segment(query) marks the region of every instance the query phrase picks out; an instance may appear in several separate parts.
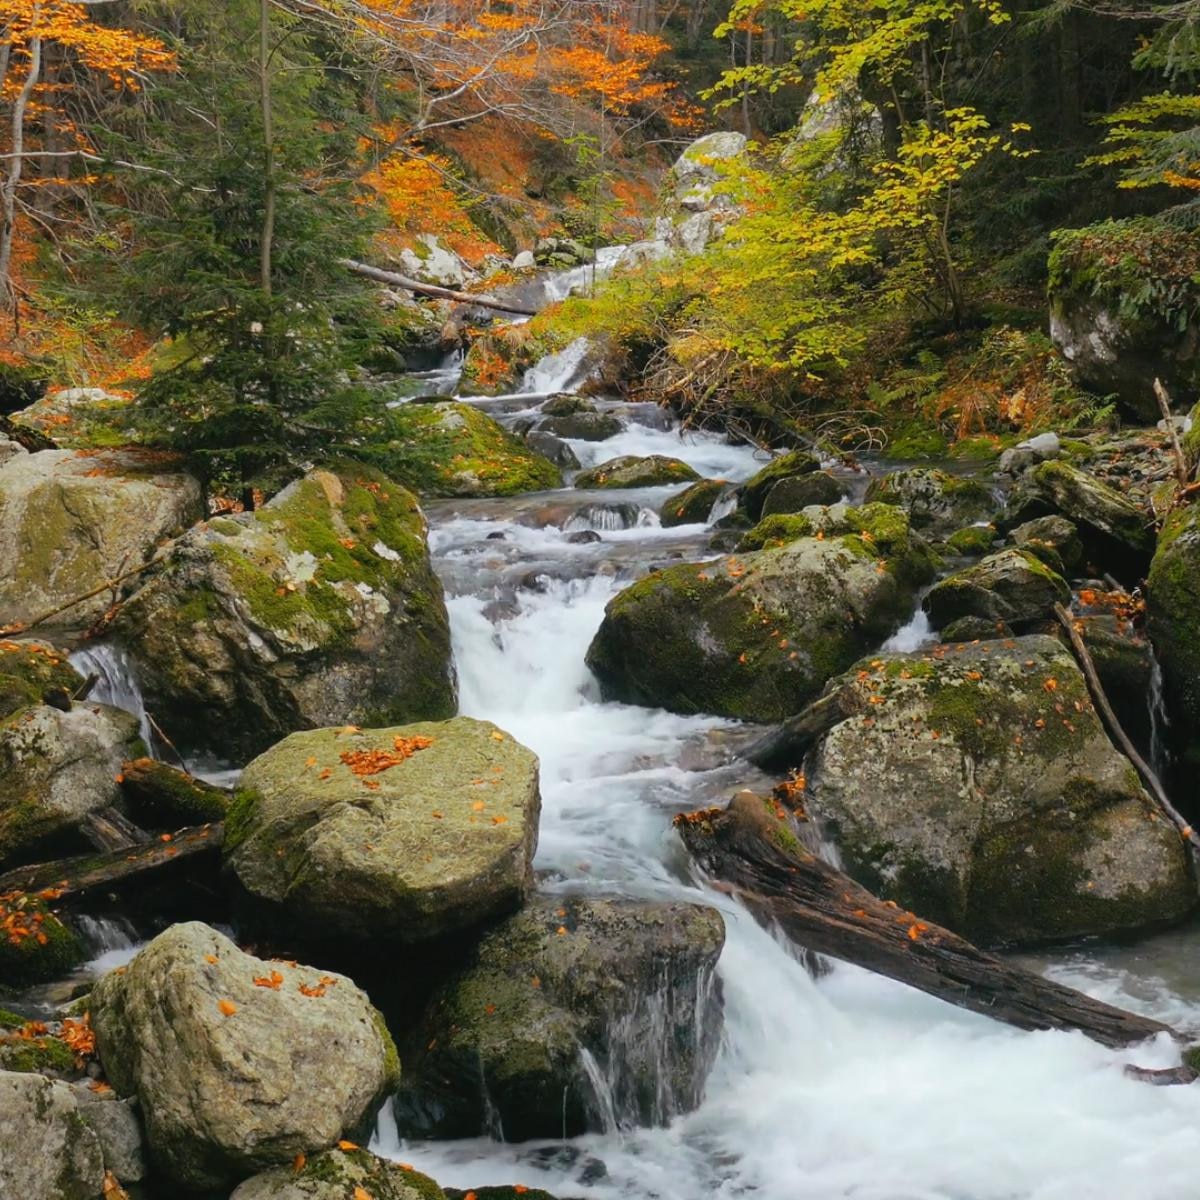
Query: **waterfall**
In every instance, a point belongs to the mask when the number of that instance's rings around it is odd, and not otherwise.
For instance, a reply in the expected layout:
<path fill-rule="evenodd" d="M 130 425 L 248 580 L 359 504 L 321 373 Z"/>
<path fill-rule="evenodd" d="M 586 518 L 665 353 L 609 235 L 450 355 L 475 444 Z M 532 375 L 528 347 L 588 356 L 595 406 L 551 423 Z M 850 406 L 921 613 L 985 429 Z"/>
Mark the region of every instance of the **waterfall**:
<path fill-rule="evenodd" d="M 135 670 L 124 648 L 112 643 L 96 643 L 74 651 L 70 656 L 70 662 L 85 678 L 95 675 L 98 679 L 88 699 L 123 710 L 137 717 L 139 721 L 140 737 L 152 753 L 155 740 Z"/>
<path fill-rule="evenodd" d="M 588 372 L 586 360 L 592 344 L 588 338 L 580 336 L 562 350 L 545 356 L 525 373 L 522 392 L 537 395 L 546 395 L 572 390 L 582 383 Z"/>
<path fill-rule="evenodd" d="M 1157 657 L 1151 652 L 1151 673 L 1149 693 L 1147 699 L 1150 721 L 1150 744 L 1149 748 L 1150 766 L 1160 779 L 1166 779 L 1171 764 L 1168 743 L 1169 718 L 1166 705 L 1163 673 Z"/>

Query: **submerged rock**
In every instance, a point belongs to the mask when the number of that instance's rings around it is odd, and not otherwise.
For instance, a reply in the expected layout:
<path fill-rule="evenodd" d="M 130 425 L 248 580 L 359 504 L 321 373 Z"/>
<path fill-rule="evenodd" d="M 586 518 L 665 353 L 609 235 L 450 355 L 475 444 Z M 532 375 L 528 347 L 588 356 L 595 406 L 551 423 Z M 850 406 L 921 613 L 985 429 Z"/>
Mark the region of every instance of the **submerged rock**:
<path fill-rule="evenodd" d="M 569 445 L 559 437 L 539 429 L 532 429 L 524 435 L 524 440 L 530 448 L 547 459 L 562 470 L 579 470 L 580 463 L 575 453 Z"/>
<path fill-rule="evenodd" d="M 452 401 L 434 403 L 403 404 L 387 411 L 385 437 L 369 448 L 371 459 L 389 476 L 422 496 L 447 497 L 493 497 L 558 488 L 563 482 L 557 466 L 474 405 Z"/>
<path fill-rule="evenodd" d="M 117 779 L 124 761 L 143 753 L 137 718 L 123 711 L 95 703 L 75 704 L 67 712 L 44 704 L 19 709 L 0 722 L 0 865 L 31 860 L 57 839 L 71 833 L 88 814 L 116 803 L 121 798 Z"/>
<path fill-rule="evenodd" d="M 382 1018 L 351 980 L 303 966 L 254 958 L 202 923 L 174 925 L 143 949 L 128 966 L 104 977 L 92 992 L 91 1009 L 98 1050 L 107 1077 L 120 1095 L 136 1095 L 144 1118 L 148 1147 L 157 1175 L 191 1190 L 226 1188 L 250 1174 L 325 1149 L 346 1133 L 365 1131 L 383 1097 L 399 1078 L 399 1063 Z"/>
<path fill-rule="evenodd" d="M 360 1200 L 364 1195 L 373 1200 L 445 1200 L 445 1194 L 434 1180 L 409 1166 L 388 1161 L 362 1149 L 345 1150 L 334 1149 L 307 1158 L 298 1168 L 292 1164 L 255 1175 L 236 1188 L 229 1200 Z"/>
<path fill-rule="evenodd" d="M 934 468 L 916 467 L 885 475 L 872 481 L 866 493 L 867 500 L 898 505 L 908 512 L 914 529 L 947 535 L 965 525 L 990 518 L 998 506 L 988 487 L 976 479 L 954 475 Z"/>
<path fill-rule="evenodd" d="M 450 721 L 368 731 L 326 729 L 294 734 L 247 766 L 226 825 L 226 859 L 264 919 L 276 918 L 304 940 L 371 940 L 375 942 L 420 942 L 462 930 L 517 908 L 530 891 L 540 805 L 537 760 L 533 753 L 489 723 L 462 717 Z"/>
<path fill-rule="evenodd" d="M 176 465 L 164 465 L 162 456 L 131 450 L 86 453 L 50 450 L 11 458 L 0 467 L 0 623 L 27 622 L 103 586 L 108 581 L 150 559 L 162 541 L 181 532 L 203 516 L 200 484 Z M 53 628 L 86 629 L 112 605 L 112 592 L 104 591 L 66 609 L 47 622 Z"/>
<path fill-rule="evenodd" d="M 612 599 L 586 658 L 606 698 L 660 707 L 684 714 L 710 713 L 756 721 L 782 720 L 818 694 L 825 682 L 895 630 L 911 612 L 916 589 L 933 575 L 932 561 L 926 547 L 910 534 L 905 514 L 882 504 L 841 513 L 856 531 L 830 536 L 802 536 L 779 546 L 707 563 L 679 564 L 650 575 Z M 802 521 L 812 531 L 809 515 L 768 517 L 768 522 Z"/>
<path fill-rule="evenodd" d="M 103 1190 L 105 1167 L 99 1139 L 81 1118 L 73 1091 L 67 1084 L 32 1075 L 0 1071 L 0 1196 L 14 1200 L 98 1200 Z"/>
<path fill-rule="evenodd" d="M 579 474 L 574 481 L 575 488 L 600 489 L 612 489 L 659 486 L 681 482 L 698 481 L 701 477 L 692 467 L 678 459 L 659 455 L 642 457 L 627 455 L 609 460 Z"/>
<path fill-rule="evenodd" d="M 1032 554 L 1020 549 L 1009 548 L 990 555 L 973 565 L 951 575 L 934 586 L 924 599 L 923 605 L 934 627 L 939 629 L 962 617 L 980 617 L 992 622 L 1005 622 L 1010 628 L 1019 629 L 1053 617 L 1054 604 L 1068 604 L 1071 590 L 1063 579 Z"/>
<path fill-rule="evenodd" d="M 563 438 L 597 442 L 605 440 L 621 432 L 624 426 L 614 413 L 601 411 L 591 402 L 575 395 L 565 394 L 553 398 L 542 406 L 542 415 L 535 427 L 535 431 L 548 433 Z"/>
<path fill-rule="evenodd" d="M 699 1104 L 720 1036 L 721 1008 L 714 971 L 725 939 L 722 919 L 714 909 L 688 904 L 576 896 L 542 897 L 484 937 L 471 963 L 436 993 L 415 1040 L 419 1043 L 396 1105 L 402 1130 L 418 1136 L 469 1136 L 489 1131 L 511 1140 L 572 1136 L 615 1119 L 621 1123 L 661 1124 Z M 612 1089 L 608 1111 L 589 1078 L 589 1061 Z"/>
<path fill-rule="evenodd" d="M 425 521 L 411 493 L 368 467 L 346 464 L 335 470 L 315 469 L 252 514 L 215 518 L 178 541 L 169 556 L 122 609 L 117 628 L 136 665 L 148 706 L 166 732 L 180 748 L 206 748 L 228 758 L 256 753 L 294 729 L 344 723 L 385 724 L 452 715 L 456 705 L 448 620 L 441 588 L 428 559 Z"/>
<path fill-rule="evenodd" d="M 1195 908 L 1196 896 L 1182 844 L 1172 824 L 1158 814 L 1128 761 L 1111 744 L 1092 706 L 1086 685 L 1069 651 L 1051 637 L 1033 637 L 945 647 L 910 655 L 878 655 L 830 685 L 842 692 L 850 715 L 824 736 L 806 760 L 808 810 L 827 824 L 849 873 L 869 888 L 918 914 L 983 943 L 1019 944 L 1134 929 L 1180 918 Z"/>

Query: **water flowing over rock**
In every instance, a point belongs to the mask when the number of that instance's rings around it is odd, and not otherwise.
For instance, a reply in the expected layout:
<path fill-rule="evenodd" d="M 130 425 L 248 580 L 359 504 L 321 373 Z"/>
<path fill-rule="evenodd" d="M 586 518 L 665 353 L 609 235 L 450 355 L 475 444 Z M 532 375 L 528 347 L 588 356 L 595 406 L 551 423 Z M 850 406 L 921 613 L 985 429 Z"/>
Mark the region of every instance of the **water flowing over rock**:
<path fill-rule="evenodd" d="M 237 1187 L 229 1200 L 355 1200 L 363 1194 L 372 1200 L 445 1200 L 445 1194 L 435 1181 L 406 1165 L 389 1162 L 361 1149 L 347 1150 L 336 1149 L 308 1158 L 298 1169 L 293 1165 L 277 1168 L 252 1177 Z"/>
<path fill-rule="evenodd" d="M 116 803 L 120 796 L 117 778 L 125 761 L 142 751 L 136 717 L 100 704 L 74 704 L 68 712 L 46 705 L 21 708 L 0 722 L 0 865 L 31 860 L 57 838 L 70 833 L 90 813 Z"/>
<path fill-rule="evenodd" d="M 105 976 L 92 993 L 91 1009 L 100 1057 L 109 1080 L 120 1094 L 138 1096 L 155 1171 L 173 1183 L 194 1190 L 226 1188 L 253 1173 L 328 1148 L 342 1135 L 363 1130 L 399 1074 L 398 1061 L 381 1017 L 351 980 L 303 966 L 254 958 L 202 923 L 173 926 L 148 945 L 125 969 Z"/>
<path fill-rule="evenodd" d="M 164 539 L 176 535 L 203 516 L 199 481 L 154 456 L 136 451 L 110 451 L 82 454 L 62 450 L 20 455 L 0 465 L 0 622 L 28 622 L 103 585 L 108 580 L 147 561 Z M 104 591 L 52 618 L 51 626 L 84 630 L 112 605 L 113 593 Z"/>
<path fill-rule="evenodd" d="M 722 919 L 715 910 L 691 904 L 568 896 L 540 898 L 483 938 L 471 964 L 442 988 L 431 1003 L 418 1036 L 421 1044 L 396 1104 L 401 1128 L 419 1135 L 467 1136 L 486 1131 L 510 1140 L 564 1136 L 634 1124 L 660 1124 L 698 1104 L 721 1032 L 721 1005 L 713 973 L 725 938 Z"/>
<path fill-rule="evenodd" d="M 1003 622 L 1014 630 L 1053 618 L 1054 604 L 1067 604 L 1070 599 L 1070 590 L 1065 580 L 1031 553 L 1011 547 L 988 556 L 976 564 L 955 573 L 936 584 L 926 596 L 923 603 L 934 627 L 940 629 L 961 618 L 974 617 Z"/>
<path fill-rule="evenodd" d="M 662 526 L 667 527 L 696 523 L 706 523 L 709 519 L 715 504 L 731 488 L 724 480 L 706 479 L 693 484 L 667 500 L 663 505 L 659 514 Z"/>
<path fill-rule="evenodd" d="M 1196 895 L 1178 833 L 1155 809 L 1130 764 L 1108 741 L 1071 653 L 1053 638 L 1037 637 L 939 647 L 912 655 L 882 655 L 858 665 L 830 687 L 847 716 L 826 733 L 806 759 L 806 808 L 824 821 L 850 874 L 876 893 L 982 943 L 1020 944 L 1133 929 L 1182 917 L 1195 907 Z"/>
<path fill-rule="evenodd" d="M 465 929 L 516 909 L 530 891 L 540 802 L 536 756 L 490 723 L 460 717 L 451 721 L 360 732 L 330 729 L 294 734 L 252 762 L 245 770 L 227 825 L 226 851 L 229 864 L 265 920 L 277 916 L 294 935 L 310 939 L 420 942 Z"/>
<path fill-rule="evenodd" d="M 136 664 L 150 711 L 179 747 L 203 747 L 229 757 L 258 752 L 293 729 L 351 722 L 384 723 L 451 715 L 455 702 L 448 624 L 441 588 L 429 565 L 424 517 L 407 490 L 369 468 L 349 465 L 336 470 L 315 469 L 255 513 L 214 519 L 177 541 L 166 561 L 124 607 L 117 628 Z"/>
<path fill-rule="evenodd" d="M 104 1163 L 99 1139 L 81 1118 L 72 1089 L 66 1084 L 39 1076 L 0 1071 L 0 1196 L 14 1200 L 99 1200 L 104 1180 Z"/>
<path fill-rule="evenodd" d="M 874 505 L 849 512 L 864 523 L 838 537 L 803 536 L 776 547 L 707 563 L 682 564 L 658 571 L 612 599 L 586 657 L 607 698 L 667 708 L 680 713 L 710 713 L 758 721 L 784 720 L 814 697 L 828 680 L 900 626 L 911 612 L 916 588 L 933 576 L 927 549 L 910 535 L 907 518 L 898 509 Z M 806 516 L 776 516 L 768 522 L 807 521 Z"/>

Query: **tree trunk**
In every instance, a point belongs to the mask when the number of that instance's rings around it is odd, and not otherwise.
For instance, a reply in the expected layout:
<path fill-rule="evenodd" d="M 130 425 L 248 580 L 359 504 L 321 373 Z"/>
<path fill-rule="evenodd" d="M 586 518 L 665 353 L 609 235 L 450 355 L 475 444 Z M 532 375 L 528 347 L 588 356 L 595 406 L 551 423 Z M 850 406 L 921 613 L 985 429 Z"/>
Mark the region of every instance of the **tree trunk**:
<path fill-rule="evenodd" d="M 497 301 L 488 297 L 474 295 L 431 284 L 425 284 L 402 275 L 353 260 L 343 259 L 340 263 L 353 273 L 392 286 L 435 298 L 446 299 L 473 306 L 519 315 L 535 316 L 538 310 Z"/>
<path fill-rule="evenodd" d="M 27 75 L 13 104 L 10 139 L 12 158 L 8 174 L 0 194 L 0 296 L 7 311 L 15 313 L 17 302 L 16 292 L 11 276 L 13 243 L 15 234 L 16 202 L 23 166 L 25 119 L 31 97 L 40 77 L 42 62 L 42 38 L 34 37 L 29 44 L 29 66 Z M 40 16 L 40 4 L 34 4 L 31 21 L 36 22 Z"/>
<path fill-rule="evenodd" d="M 263 295 L 270 298 L 272 292 L 272 263 L 276 202 L 275 156 L 273 141 L 273 115 L 270 67 L 270 0 L 260 0 L 259 39 L 259 74 L 261 117 L 263 137 L 264 207 L 260 247 L 260 281 Z"/>
<path fill-rule="evenodd" d="M 954 934 L 880 899 L 802 846 L 789 827 L 786 813 L 769 799 L 743 791 L 723 810 L 714 809 L 678 816 L 675 823 L 690 853 L 710 874 L 727 883 L 757 917 L 778 927 L 801 947 L 870 969 L 955 1005 L 1026 1030 L 1078 1030 L 1106 1046 L 1129 1046 L 1165 1031 L 1178 1041 L 1187 1040 L 1163 1023 L 1109 1006 L 983 951 Z"/>

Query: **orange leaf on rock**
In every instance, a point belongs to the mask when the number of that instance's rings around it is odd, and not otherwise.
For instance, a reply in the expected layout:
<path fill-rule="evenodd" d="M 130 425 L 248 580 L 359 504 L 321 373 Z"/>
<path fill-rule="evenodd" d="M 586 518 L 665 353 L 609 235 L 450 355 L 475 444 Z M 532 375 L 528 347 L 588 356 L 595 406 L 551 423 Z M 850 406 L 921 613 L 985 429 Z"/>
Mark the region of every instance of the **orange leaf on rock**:
<path fill-rule="evenodd" d="M 226 999 L 221 999 L 218 1003 L 218 1009 L 224 1016 L 228 1017 L 234 1015 L 238 1010 L 237 1005 Z"/>
<path fill-rule="evenodd" d="M 340 1150 L 347 1151 L 357 1150 L 360 1148 L 358 1144 L 348 1140 L 344 1139 L 338 1141 L 337 1145 Z"/>
<path fill-rule="evenodd" d="M 295 1156 L 292 1164 L 294 1173 L 298 1174 L 304 1169 L 307 1160 L 305 1154 L 300 1153 Z"/>
<path fill-rule="evenodd" d="M 281 973 L 273 969 L 269 976 L 257 977 L 253 980 L 255 986 L 276 990 L 280 988 L 283 982 L 283 977 Z"/>

